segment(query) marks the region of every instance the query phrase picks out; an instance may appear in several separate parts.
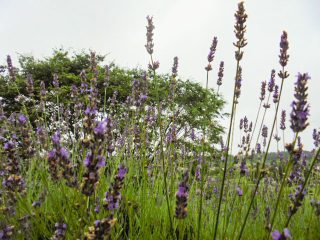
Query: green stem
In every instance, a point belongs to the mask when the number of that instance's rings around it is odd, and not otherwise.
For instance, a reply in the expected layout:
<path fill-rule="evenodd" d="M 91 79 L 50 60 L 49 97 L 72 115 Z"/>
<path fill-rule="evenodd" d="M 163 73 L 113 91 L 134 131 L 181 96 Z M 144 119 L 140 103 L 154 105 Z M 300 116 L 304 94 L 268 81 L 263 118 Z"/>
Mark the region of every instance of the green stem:
<path fill-rule="evenodd" d="M 276 110 L 270 135 L 266 151 L 264 155 L 262 164 L 261 168 L 262 170 L 258 175 L 258 179 L 253 193 L 250 202 L 249 207 L 246 213 L 244 221 L 241 227 L 240 234 L 239 232 L 238 240 L 240 240 L 244 231 L 247 221 L 253 202 L 258 190 L 260 183 L 260 182 L 263 177 L 265 166 L 266 161 L 271 143 L 272 137 L 279 108 L 280 101 L 282 93 L 283 85 L 285 77 L 284 72 L 284 68 L 282 68 L 282 71 L 284 76 L 282 79 L 279 94 L 279 100 L 277 104 Z"/>
<path fill-rule="evenodd" d="M 232 104 L 231 115 L 229 127 L 227 142 L 227 149 L 225 155 L 225 161 L 222 179 L 221 189 L 220 191 L 219 200 L 216 218 L 214 232 L 214 240 L 216 239 L 219 222 L 220 213 L 222 200 L 224 189 L 225 182 L 226 176 L 228 159 L 229 155 L 229 147 L 231 134 L 231 130 L 233 122 L 233 118 L 235 109 L 236 87 L 236 83 L 235 81 L 234 87 Z M 236 73 L 236 77 L 238 76 L 239 66 L 240 60 L 237 60 Z M 240 52 L 240 47 L 238 47 L 238 52 Z"/>

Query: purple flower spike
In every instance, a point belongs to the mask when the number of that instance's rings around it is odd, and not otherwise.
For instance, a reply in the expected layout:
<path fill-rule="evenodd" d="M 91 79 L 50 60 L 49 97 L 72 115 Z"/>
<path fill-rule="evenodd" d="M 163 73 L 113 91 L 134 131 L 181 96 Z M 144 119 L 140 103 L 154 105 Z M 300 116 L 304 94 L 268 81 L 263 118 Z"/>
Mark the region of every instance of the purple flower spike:
<path fill-rule="evenodd" d="M 286 118 L 286 111 L 284 110 L 282 110 L 281 115 L 280 128 L 281 130 L 285 130 L 286 128 L 285 124 Z"/>
<path fill-rule="evenodd" d="M 174 57 L 174 61 L 172 69 L 172 77 L 176 77 L 177 75 L 178 69 L 177 71 L 178 67 L 178 57 Z"/>
<path fill-rule="evenodd" d="M 220 63 L 218 75 L 217 85 L 220 86 L 222 85 L 222 79 L 224 75 L 224 61 L 221 61 Z"/>
<path fill-rule="evenodd" d="M 308 87 L 307 86 L 307 82 L 310 78 L 308 74 L 306 73 L 302 74 L 298 73 L 297 77 L 297 81 L 295 84 L 295 92 L 294 96 L 296 100 L 293 101 L 291 105 L 292 107 L 292 111 L 290 116 L 291 118 L 290 123 L 291 121 L 291 129 L 295 132 L 300 132 L 304 130 L 309 124 L 307 122 L 309 114 L 309 106 L 307 103 L 307 95 L 308 97 L 307 91 Z"/>
<path fill-rule="evenodd" d="M 282 36 L 281 34 L 280 49 L 279 62 L 282 67 L 285 67 L 287 64 L 289 57 L 288 53 L 287 55 L 287 51 L 289 48 L 289 43 L 287 39 L 287 32 L 285 31 L 284 30 Z"/>
<path fill-rule="evenodd" d="M 155 28 L 153 22 L 153 17 L 147 16 L 147 18 L 148 24 L 146 28 L 147 28 L 147 32 L 146 37 L 147 35 L 147 44 L 145 46 L 147 50 L 147 51 L 151 56 L 153 53 L 153 46 L 154 48 L 153 39 L 153 34 L 154 36 L 153 32 L 154 28 Z"/>
<path fill-rule="evenodd" d="M 266 89 L 266 81 L 262 81 L 261 84 L 261 94 L 259 99 L 262 101 L 265 99 Z"/>
<path fill-rule="evenodd" d="M 275 71 L 276 70 L 272 69 L 271 74 L 270 81 L 269 79 L 268 86 L 268 90 L 269 92 L 273 92 L 275 84 Z"/>

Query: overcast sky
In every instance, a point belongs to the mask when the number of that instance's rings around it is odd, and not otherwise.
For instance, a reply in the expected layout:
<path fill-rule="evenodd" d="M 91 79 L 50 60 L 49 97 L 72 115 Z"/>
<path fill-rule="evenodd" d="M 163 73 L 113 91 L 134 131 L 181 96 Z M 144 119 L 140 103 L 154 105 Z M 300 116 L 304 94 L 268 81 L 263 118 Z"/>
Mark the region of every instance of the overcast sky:
<path fill-rule="evenodd" d="M 155 27 L 154 36 L 154 57 L 161 62 L 159 72 L 170 72 L 174 56 L 179 56 L 179 74 L 182 79 L 187 78 L 205 85 L 206 73 L 204 69 L 209 48 L 213 37 L 218 36 L 218 46 L 213 66 L 214 70 L 210 74 L 210 87 L 216 88 L 218 62 L 225 60 L 225 76 L 221 90 L 226 101 L 230 102 L 232 98 L 232 89 L 235 71 L 234 48 L 232 43 L 235 39 L 233 31 L 234 15 L 238 1 L 230 0 L 123 0 L 0 0 L 0 54 L 1 62 L 5 63 L 6 55 L 10 54 L 16 61 L 18 54 L 31 54 L 38 58 L 49 56 L 54 48 L 64 47 L 72 52 L 91 49 L 101 54 L 107 54 L 107 62 L 113 61 L 122 67 L 146 67 L 149 59 L 144 47 L 146 41 L 145 36 L 146 15 L 153 15 Z M 253 122 L 258 108 L 261 81 L 269 79 L 271 69 L 280 70 L 278 59 L 280 35 L 284 29 L 288 32 L 290 58 L 287 69 L 290 74 L 284 85 L 284 93 L 280 108 L 288 111 L 288 119 L 293 98 L 293 90 L 297 72 L 308 72 L 311 77 L 309 84 L 309 99 L 311 108 L 310 125 L 301 135 L 306 150 L 312 149 L 312 129 L 320 126 L 320 85 L 320 0 L 247 0 L 244 4 L 248 15 L 246 36 L 248 40 L 242 63 L 243 71 L 243 85 L 236 118 L 236 124 L 238 128 L 239 119 L 247 115 Z M 293 135 L 290 129 L 286 129 L 286 140 L 290 141 Z M 271 116 L 274 112 L 267 114 L 267 124 L 271 127 Z M 230 111 L 230 105 L 226 105 L 225 111 Z M 223 122 L 224 126 L 228 126 L 228 120 Z M 271 150 L 275 150 L 274 143 Z M 235 138 L 239 139 L 237 132 Z"/>

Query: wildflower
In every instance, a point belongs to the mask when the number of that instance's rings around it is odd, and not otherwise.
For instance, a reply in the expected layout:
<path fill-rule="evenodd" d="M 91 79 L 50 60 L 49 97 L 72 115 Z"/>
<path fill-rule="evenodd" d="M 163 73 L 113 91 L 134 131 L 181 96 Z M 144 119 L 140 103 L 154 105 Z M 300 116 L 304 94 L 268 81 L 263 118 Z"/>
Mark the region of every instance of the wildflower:
<path fill-rule="evenodd" d="M 289 215 L 291 216 L 295 214 L 298 210 L 299 207 L 302 206 L 302 202 L 306 194 L 306 190 L 304 189 L 303 189 L 302 185 L 298 185 L 298 187 L 296 189 L 295 194 L 292 194 L 292 192 L 289 196 L 292 203 L 289 208 Z"/>
<path fill-rule="evenodd" d="M 237 99 L 240 97 L 242 82 L 242 69 L 240 66 L 239 69 L 237 73 L 235 84 L 235 95 Z"/>
<path fill-rule="evenodd" d="M 148 67 L 149 69 L 154 71 L 159 68 L 160 63 L 158 62 L 160 61 L 155 61 L 151 63 L 149 63 Z"/>
<path fill-rule="evenodd" d="M 16 78 L 15 77 L 15 69 L 12 64 L 11 56 L 9 55 L 7 55 L 7 66 L 10 78 L 11 78 L 14 82 Z"/>
<path fill-rule="evenodd" d="M 52 82 L 54 87 L 57 88 L 59 87 L 59 80 L 58 75 L 59 74 L 55 73 L 53 75 L 53 82 Z"/>
<path fill-rule="evenodd" d="M 312 136 L 314 141 L 314 146 L 317 147 L 319 146 L 320 142 L 320 131 L 318 131 L 315 129 L 314 128 Z"/>
<path fill-rule="evenodd" d="M 280 128 L 281 130 L 285 130 L 286 128 L 285 124 L 286 118 L 286 111 L 284 110 L 282 110 L 281 115 Z"/>
<path fill-rule="evenodd" d="M 27 87 L 27 91 L 30 97 L 31 97 L 35 94 L 33 93 L 34 91 L 34 86 L 33 79 L 31 74 L 27 74 L 27 79 L 26 83 Z"/>
<path fill-rule="evenodd" d="M 298 73 L 297 77 L 297 81 L 295 84 L 295 92 L 294 97 L 297 99 L 293 101 L 291 105 L 292 107 L 292 111 L 290 115 L 291 119 L 290 121 L 291 123 L 291 129 L 295 132 L 300 132 L 304 130 L 309 124 L 310 123 L 307 123 L 309 112 L 309 106 L 307 103 L 307 95 L 308 97 L 307 91 L 308 87 L 306 86 L 307 82 L 310 78 L 307 73 L 302 74 Z"/>
<path fill-rule="evenodd" d="M 271 75 L 270 79 L 268 83 L 268 90 L 270 93 L 273 92 L 275 85 L 275 71 L 273 68 L 271 71 Z"/>
<path fill-rule="evenodd" d="M 177 75 L 178 63 L 178 57 L 174 57 L 174 61 L 172 69 L 172 76 L 174 79 Z"/>
<path fill-rule="evenodd" d="M 153 32 L 154 28 L 155 28 L 153 22 L 153 17 L 147 16 L 148 25 L 146 26 L 147 30 L 147 35 L 146 33 L 147 39 L 147 44 L 145 46 L 147 50 L 147 51 L 151 56 L 153 53 L 153 46 L 154 48 L 153 39 L 153 34 L 154 36 Z"/>
<path fill-rule="evenodd" d="M 178 190 L 176 193 L 176 204 L 175 217 L 179 219 L 183 219 L 187 217 L 188 212 L 187 211 L 187 203 L 189 186 L 188 184 L 189 174 L 187 171 L 183 174 L 183 178 L 179 185 Z"/>
<path fill-rule="evenodd" d="M 67 228 L 67 225 L 64 223 L 56 223 L 55 225 L 55 229 L 56 229 L 53 236 L 52 235 L 51 240 L 61 240 L 65 239 L 66 232 Z"/>
<path fill-rule="evenodd" d="M 214 59 L 214 56 L 216 49 L 217 44 L 218 40 L 217 42 L 217 37 L 214 37 L 212 41 L 212 42 L 209 53 L 207 58 L 208 60 L 208 64 L 205 68 L 206 71 L 211 71 L 212 69 L 211 63 Z"/>
<path fill-rule="evenodd" d="M 112 211 L 118 208 L 119 208 L 119 204 L 121 199 L 121 193 L 120 191 L 123 185 L 125 176 L 127 172 L 127 169 L 121 164 L 118 169 L 118 172 L 114 179 L 113 183 L 111 185 L 105 195 L 104 204 L 104 208 L 110 211 Z"/>
<path fill-rule="evenodd" d="M 240 49 L 246 46 L 247 44 L 246 40 L 244 37 L 244 35 L 246 31 L 246 27 L 245 23 L 247 18 L 247 15 L 244 8 L 243 2 L 240 2 L 238 5 L 238 9 L 234 16 L 235 16 L 236 20 L 236 23 L 234 27 L 235 29 L 235 34 L 237 39 L 237 43 L 233 43 L 235 47 L 239 48 L 237 49 L 239 50 L 235 52 L 235 57 L 237 61 L 240 61 L 242 59 L 243 53 Z"/>
<path fill-rule="evenodd" d="M 222 79 L 224 75 L 224 61 L 221 61 L 220 63 L 218 75 L 217 85 L 220 86 L 222 85 Z"/>
<path fill-rule="evenodd" d="M 278 85 L 275 85 L 274 89 L 273 98 L 273 102 L 276 103 L 279 101 L 279 89 Z"/>
<path fill-rule="evenodd" d="M 111 216 L 107 217 L 109 218 L 105 218 L 101 220 L 97 220 L 95 221 L 93 226 L 89 227 L 89 229 L 88 233 L 85 234 L 85 240 L 93 240 L 108 239 L 109 235 L 110 235 L 111 229 L 115 224 L 116 223 L 116 219 Z"/>
<path fill-rule="evenodd" d="M 261 84 L 261 93 L 259 94 L 261 94 L 259 99 L 262 101 L 265 99 L 266 89 L 266 81 L 262 81 Z"/>
<path fill-rule="evenodd" d="M 280 49 L 279 62 L 282 67 L 285 67 L 287 64 L 289 56 L 287 53 L 287 51 L 289 47 L 289 43 L 287 39 L 287 32 L 285 31 L 284 30 L 282 36 L 281 34 Z"/>
<path fill-rule="evenodd" d="M 239 197 L 243 196 L 243 191 L 238 185 L 236 189 L 237 191 L 237 193 Z"/>
<path fill-rule="evenodd" d="M 281 240 L 292 239 L 290 232 L 288 228 L 285 228 L 283 232 L 284 233 L 281 233 L 277 230 L 276 230 L 271 234 L 273 239 L 274 240 Z"/>

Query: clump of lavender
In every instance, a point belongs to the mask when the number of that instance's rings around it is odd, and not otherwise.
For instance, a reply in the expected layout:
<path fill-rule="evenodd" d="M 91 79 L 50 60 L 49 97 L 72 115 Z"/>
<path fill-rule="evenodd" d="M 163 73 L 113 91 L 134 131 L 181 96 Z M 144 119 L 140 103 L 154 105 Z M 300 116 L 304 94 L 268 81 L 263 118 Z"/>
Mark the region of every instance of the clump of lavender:
<path fill-rule="evenodd" d="M 212 42 L 209 53 L 207 58 L 208 60 L 208 64 L 205 68 L 206 71 L 208 72 L 212 70 L 212 68 L 211 63 L 213 62 L 216 50 L 217 44 L 218 42 L 217 37 L 214 37 L 212 41 Z"/>
<path fill-rule="evenodd" d="M 65 223 L 61 223 L 59 222 L 55 224 L 55 230 L 54 234 L 51 238 L 51 240 L 64 240 L 66 235 L 67 225 Z"/>
<path fill-rule="evenodd" d="M 89 229 L 87 233 L 86 232 L 84 240 L 93 240 L 108 239 L 109 235 L 110 237 L 111 228 L 115 225 L 116 221 L 117 220 L 112 217 L 108 217 L 101 220 L 97 220 L 95 221 L 93 226 L 89 227 Z"/>
<path fill-rule="evenodd" d="M 281 240 L 292 239 L 290 232 L 288 228 L 285 228 L 282 233 L 277 230 L 274 231 L 271 235 L 273 239 L 274 240 Z"/>
<path fill-rule="evenodd" d="M 104 202 L 104 208 L 110 211 L 114 211 L 115 209 L 119 208 L 119 204 L 121 199 L 121 193 L 120 191 L 123 185 L 125 176 L 127 172 L 127 169 L 121 164 L 118 169 L 118 172 L 114 179 L 113 183 L 111 185 L 105 195 Z"/>
<path fill-rule="evenodd" d="M 179 219 L 183 219 L 186 218 L 188 213 L 187 210 L 188 193 L 189 187 L 188 183 L 189 175 L 188 171 L 187 171 L 183 174 L 183 178 L 179 185 L 178 190 L 176 193 L 176 204 L 175 217 Z"/>
<path fill-rule="evenodd" d="M 302 131 L 310 124 L 308 123 L 307 123 L 309 112 L 309 106 L 307 103 L 307 88 L 308 90 L 307 83 L 308 79 L 310 79 L 309 75 L 306 73 L 302 74 L 298 73 L 297 77 L 297 81 L 295 84 L 295 92 L 294 96 L 296 100 L 292 102 L 291 107 L 292 105 L 292 111 L 290 115 L 291 118 L 290 123 L 291 121 L 291 126 L 290 126 L 293 131 L 297 133 Z"/>

